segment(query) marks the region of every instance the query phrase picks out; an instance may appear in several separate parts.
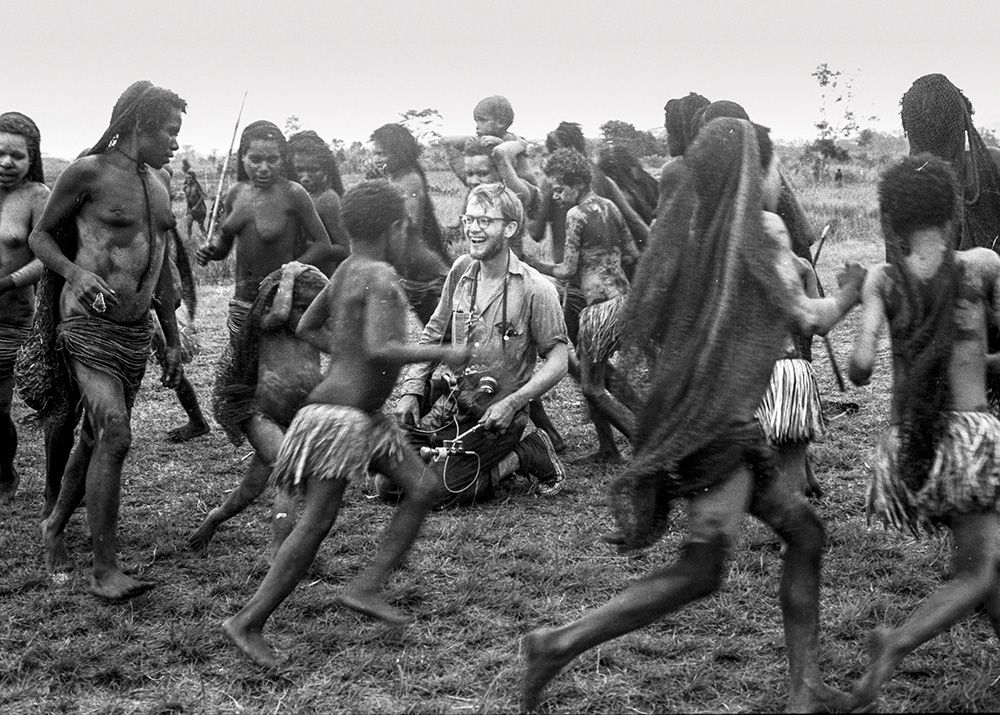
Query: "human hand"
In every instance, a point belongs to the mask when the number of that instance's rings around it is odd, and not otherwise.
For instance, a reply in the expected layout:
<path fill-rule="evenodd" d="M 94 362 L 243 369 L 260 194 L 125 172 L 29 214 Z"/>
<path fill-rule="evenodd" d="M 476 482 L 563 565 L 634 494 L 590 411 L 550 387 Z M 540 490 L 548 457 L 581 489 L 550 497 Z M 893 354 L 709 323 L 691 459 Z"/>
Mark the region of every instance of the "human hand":
<path fill-rule="evenodd" d="M 512 394 L 496 402 L 488 407 L 480 419 L 479 422 L 486 431 L 502 431 L 507 429 L 512 422 L 518 410 Z"/>
<path fill-rule="evenodd" d="M 161 384 L 166 387 L 171 388 L 176 387 L 183 375 L 182 360 L 182 352 L 180 346 L 168 346 L 165 351 L 163 370 L 161 378 Z"/>
<path fill-rule="evenodd" d="M 116 306 L 119 302 L 115 292 L 103 278 L 88 270 L 77 267 L 68 277 L 66 281 L 72 297 L 82 307 L 91 312 L 100 314 L 105 312 L 108 306 Z"/>
<path fill-rule="evenodd" d="M 398 422 L 404 425 L 415 426 L 419 419 L 419 398 L 415 395 L 407 394 L 401 396 L 396 403 L 395 414 Z"/>
<path fill-rule="evenodd" d="M 504 140 L 502 138 L 491 135 L 479 135 L 476 139 L 482 147 L 492 149 L 502 144 Z"/>
<path fill-rule="evenodd" d="M 837 282 L 839 287 L 845 291 L 853 291 L 860 295 L 861 290 L 868 272 L 865 267 L 856 261 L 846 261 L 843 268 L 837 273 Z"/>
<path fill-rule="evenodd" d="M 195 255 L 198 265 L 204 267 L 211 261 L 216 259 L 216 253 L 215 246 L 209 242 L 197 249 Z"/>
<path fill-rule="evenodd" d="M 447 347 L 441 360 L 450 368 L 459 368 L 467 362 L 471 354 L 471 348 L 467 345 Z"/>

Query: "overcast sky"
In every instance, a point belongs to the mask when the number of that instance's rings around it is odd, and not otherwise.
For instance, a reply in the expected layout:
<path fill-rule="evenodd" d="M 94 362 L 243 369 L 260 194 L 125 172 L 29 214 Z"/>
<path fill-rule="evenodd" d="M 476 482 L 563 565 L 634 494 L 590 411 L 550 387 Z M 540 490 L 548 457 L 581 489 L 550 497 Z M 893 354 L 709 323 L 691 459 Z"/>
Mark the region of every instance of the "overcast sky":
<path fill-rule="evenodd" d="M 190 104 L 179 141 L 204 152 L 227 147 L 242 93 L 248 91 L 244 122 L 265 118 L 281 126 L 293 114 L 326 139 L 365 140 L 373 129 L 409 109 L 433 108 L 442 112 L 446 134 L 472 131 L 472 106 L 485 95 L 504 94 L 512 101 L 516 116 L 512 132 L 539 139 L 561 120 L 578 121 L 592 137 L 606 119 L 621 119 L 643 130 L 661 126 L 664 101 L 694 90 L 712 99 L 736 100 L 781 140 L 812 138 L 820 95 L 812 71 L 822 62 L 855 76 L 853 108 L 860 119 L 877 114 L 876 129 L 899 131 L 898 100 L 916 77 L 931 72 L 945 73 L 974 102 L 976 125 L 1000 126 L 997 30 L 1000 4 L 994 0 L 779 1 L 663 0 L 501 0 L 497 2 L 290 0 L 262 3 L 249 0 L 89 0 L 82 2 L 36 0 L 8 5 L 5 15 L 5 108 L 26 112 L 41 126 L 43 152 L 71 158 L 102 134 L 117 96 L 134 80 L 147 79 L 178 92 Z"/>

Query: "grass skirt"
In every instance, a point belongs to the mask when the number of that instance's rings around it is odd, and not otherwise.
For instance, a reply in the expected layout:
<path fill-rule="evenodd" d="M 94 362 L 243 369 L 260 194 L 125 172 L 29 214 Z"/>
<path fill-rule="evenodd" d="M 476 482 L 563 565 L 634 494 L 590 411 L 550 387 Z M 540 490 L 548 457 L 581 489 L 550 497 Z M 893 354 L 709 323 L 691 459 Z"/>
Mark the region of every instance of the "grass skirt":
<path fill-rule="evenodd" d="M 402 450 L 409 448 L 405 435 L 393 420 L 379 413 L 372 414 L 347 406 L 323 404 L 307 404 L 300 409 L 287 430 L 272 472 L 273 483 L 286 490 L 303 489 L 309 478 L 351 480 L 358 475 L 367 473 L 368 464 L 373 460 L 398 458 Z"/>
<path fill-rule="evenodd" d="M 777 445 L 790 442 L 815 441 L 822 439 L 825 429 L 819 388 L 810 362 L 797 358 L 785 358 L 775 362 L 768 388 L 755 414 L 769 443 Z"/>
<path fill-rule="evenodd" d="M 948 523 L 948 518 L 955 514 L 1000 511 L 1000 420 L 986 412 L 956 412 L 948 412 L 947 426 L 939 440 L 933 465 L 923 486 L 915 492 L 905 484 L 898 470 L 899 426 L 892 426 L 883 434 L 877 449 L 873 477 L 866 504 L 869 521 L 876 514 L 885 525 L 909 531 L 918 536 L 921 529 L 933 533 Z"/>
<path fill-rule="evenodd" d="M 30 326 L 13 325 L 0 323 L 0 379 L 7 379 L 14 376 L 14 367 L 18 351 L 23 343 L 27 340 L 30 332 Z"/>
<path fill-rule="evenodd" d="M 253 306 L 252 302 L 243 301 L 234 298 L 230 300 L 228 306 L 227 327 L 231 342 L 235 340 L 241 329 L 248 317 Z"/>
<path fill-rule="evenodd" d="M 620 315 L 626 301 L 627 296 L 620 296 L 606 301 L 588 306 L 580 312 L 579 321 L 578 344 L 580 351 L 595 363 L 605 362 L 620 348 L 622 333 Z"/>

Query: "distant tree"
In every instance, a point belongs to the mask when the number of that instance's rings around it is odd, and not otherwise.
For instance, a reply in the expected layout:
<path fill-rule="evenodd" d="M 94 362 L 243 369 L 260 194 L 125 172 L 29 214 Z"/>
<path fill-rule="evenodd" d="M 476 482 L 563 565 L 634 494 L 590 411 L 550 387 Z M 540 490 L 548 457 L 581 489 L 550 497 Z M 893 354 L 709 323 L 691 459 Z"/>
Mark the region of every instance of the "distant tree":
<path fill-rule="evenodd" d="M 625 147 L 630 153 L 637 157 L 649 156 L 663 153 L 662 144 L 649 132 L 636 129 L 633 124 L 619 120 L 609 120 L 600 126 L 604 142 L 608 144 Z"/>
<path fill-rule="evenodd" d="M 863 147 L 867 146 L 871 143 L 874 138 L 874 131 L 869 128 L 864 128 L 860 133 L 857 139 L 858 146 Z"/>
<path fill-rule="evenodd" d="M 431 108 L 427 108 L 420 110 L 410 109 L 400 114 L 401 119 L 400 123 L 410 131 L 420 144 L 426 147 L 435 143 L 441 136 L 439 129 L 443 120 L 439 111 Z"/>
<path fill-rule="evenodd" d="M 285 119 L 284 132 L 286 137 L 301 130 L 301 123 L 300 118 L 296 115 L 292 115 Z"/>

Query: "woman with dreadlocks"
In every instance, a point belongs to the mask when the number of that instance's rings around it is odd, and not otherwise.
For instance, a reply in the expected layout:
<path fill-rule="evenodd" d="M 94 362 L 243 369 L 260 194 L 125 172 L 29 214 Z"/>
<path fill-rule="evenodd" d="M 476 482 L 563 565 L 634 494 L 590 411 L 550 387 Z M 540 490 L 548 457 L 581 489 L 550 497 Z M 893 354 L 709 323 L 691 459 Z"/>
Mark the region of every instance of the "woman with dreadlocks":
<path fill-rule="evenodd" d="M 861 328 L 850 365 L 850 378 L 858 385 L 868 384 L 874 365 L 880 325 L 888 320 L 894 373 L 890 425 L 879 445 L 867 502 L 869 516 L 878 516 L 884 524 L 919 535 L 922 530 L 949 529 L 952 535 L 954 580 L 932 593 L 899 628 L 873 630 L 870 642 L 871 662 L 854 688 L 852 708 L 873 707 L 881 687 L 904 656 L 982 606 L 1000 637 L 1000 422 L 987 408 L 985 377 L 986 325 L 1000 314 L 1000 256 L 985 248 L 953 251 L 961 219 L 961 189 L 949 164 L 926 153 L 905 158 L 885 172 L 878 188 L 888 262 L 873 269 L 865 282 Z"/>
<path fill-rule="evenodd" d="M 581 652 L 655 621 L 717 591 L 723 579 L 726 559 L 745 511 L 769 524 L 787 543 L 780 593 L 791 681 L 787 705 L 791 712 L 810 712 L 844 697 L 823 685 L 818 663 L 819 573 L 824 537 L 822 523 L 800 490 L 773 472 L 768 448 L 753 417 L 790 325 L 825 331 L 857 303 L 864 270 L 854 263 L 841 276 L 844 288 L 835 298 L 810 300 L 801 288 L 785 235 L 775 223 L 763 219 L 762 180 L 771 155 L 770 139 L 747 121 L 720 119 L 708 124 L 684 157 L 689 169 L 678 194 L 654 226 L 653 241 L 642 258 L 626 304 L 624 347 L 642 354 L 658 351 L 650 372 L 650 389 L 637 416 L 632 465 L 612 486 L 612 510 L 623 531 L 611 537 L 623 550 L 650 546 L 666 531 L 671 503 L 683 497 L 689 503 L 688 535 L 677 562 L 629 585 L 625 592 L 567 626 L 534 630 L 525 639 L 526 668 L 521 703 L 526 712 L 535 709 L 544 686 Z"/>
<path fill-rule="evenodd" d="M 214 412 L 216 419 L 236 447 L 240 446 L 245 436 L 254 449 L 253 458 L 239 486 L 229 494 L 223 504 L 211 510 L 202 523 L 188 538 L 188 545 L 194 549 L 205 548 L 220 525 L 240 513 L 264 492 L 285 432 L 296 412 L 321 378 L 319 350 L 295 336 L 295 328 L 305 310 L 327 284 L 327 279 L 317 268 L 291 261 L 264 279 L 247 318 L 236 338 L 232 350 L 225 351 L 221 359 L 214 389 Z M 294 524 L 294 505 L 279 491 L 274 504 L 272 555 Z"/>
<path fill-rule="evenodd" d="M 329 237 L 307 191 L 300 185 L 286 178 L 292 170 L 286 140 L 276 125 L 261 119 L 248 125 L 242 133 L 238 152 L 237 183 L 229 191 L 225 200 L 225 218 L 220 227 L 220 235 L 213 237 L 195 253 L 199 264 L 203 266 L 214 260 L 224 260 L 236 246 L 236 279 L 235 294 L 229 304 L 228 329 L 232 343 L 252 307 L 262 279 L 286 263 L 295 260 L 325 270 L 329 268 L 333 251 Z"/>
<path fill-rule="evenodd" d="M 288 146 L 296 179 L 308 192 L 332 243 L 332 260 L 326 273 L 331 273 L 350 252 L 349 238 L 342 219 L 340 198 L 345 192 L 336 159 L 329 147 L 314 130 L 299 131 L 289 138 Z"/>
<path fill-rule="evenodd" d="M 658 198 L 658 188 L 657 181 L 625 147 L 620 145 L 614 145 L 601 149 L 596 166 L 623 191 L 630 205 L 648 226 L 655 217 L 655 211 Z"/>
<path fill-rule="evenodd" d="M 75 161 L 61 174 L 28 242 L 46 268 L 32 332 L 19 360 L 19 376 L 26 374 L 20 393 L 58 427 L 59 439 L 71 438 L 78 403 L 86 409 L 86 423 L 65 471 L 54 510 L 42 524 L 46 563 L 50 572 L 60 573 L 73 568 L 64 544 L 64 528 L 85 494 L 93 551 L 92 593 L 112 601 L 134 597 L 153 585 L 127 576 L 117 562 L 116 543 L 121 471 L 131 443 L 131 409 L 150 354 L 151 332 L 148 314 L 153 307 L 166 337 L 163 383 L 173 388 L 181 375 L 173 280 L 166 266 L 168 241 L 177 224 L 171 210 L 168 174 L 162 170 L 178 147 L 177 139 L 186 103 L 172 92 L 142 80 L 128 87 L 114 107 L 109 127 L 87 155 Z M 61 451 L 49 449 L 49 459 Z"/>
<path fill-rule="evenodd" d="M 422 149 L 409 130 L 399 124 L 385 124 L 371 134 L 373 159 L 377 176 L 386 177 L 404 196 L 409 221 L 405 254 L 393 266 L 399 274 L 402 287 L 421 324 L 426 324 L 436 309 L 447 274 L 452 261 L 444 245 L 441 228 L 436 217 L 425 173 L 418 160 Z"/>
<path fill-rule="evenodd" d="M 11 414 L 14 384 L 14 365 L 17 352 L 28 336 L 35 309 L 35 285 L 41 277 L 43 266 L 28 246 L 28 237 L 42 213 L 50 191 L 44 183 L 40 149 L 40 132 L 31 118 L 17 112 L 0 113 L 0 222 L 0 504 L 11 502 L 19 484 L 19 475 L 14 466 L 17 444 L 17 433 Z"/>
<path fill-rule="evenodd" d="M 707 98 L 691 91 L 686 97 L 669 99 L 664 107 L 664 127 L 667 133 L 667 145 L 669 154 L 672 158 L 665 163 L 660 172 L 658 202 L 654 216 L 659 216 L 683 179 L 684 169 L 683 157 L 688 148 L 693 142 L 701 126 L 701 116 L 710 102 Z"/>

